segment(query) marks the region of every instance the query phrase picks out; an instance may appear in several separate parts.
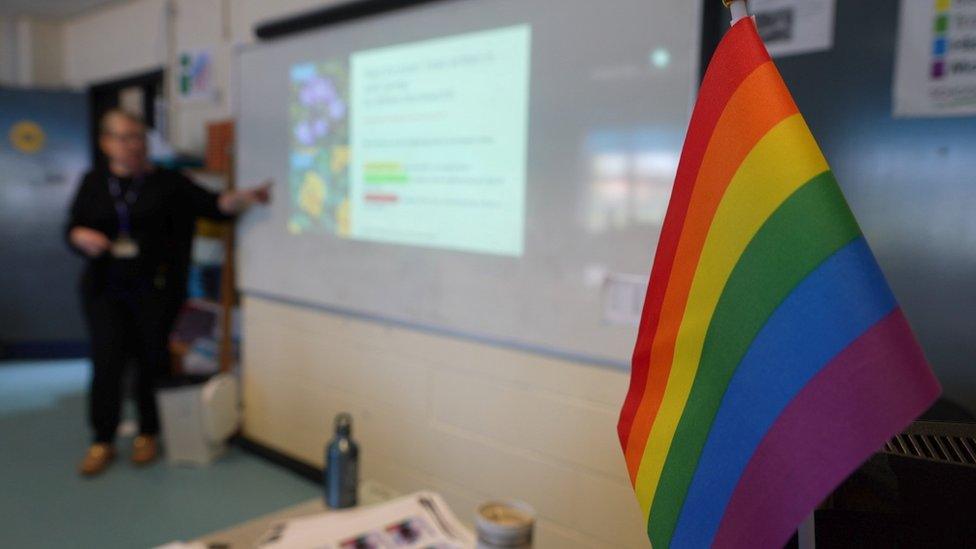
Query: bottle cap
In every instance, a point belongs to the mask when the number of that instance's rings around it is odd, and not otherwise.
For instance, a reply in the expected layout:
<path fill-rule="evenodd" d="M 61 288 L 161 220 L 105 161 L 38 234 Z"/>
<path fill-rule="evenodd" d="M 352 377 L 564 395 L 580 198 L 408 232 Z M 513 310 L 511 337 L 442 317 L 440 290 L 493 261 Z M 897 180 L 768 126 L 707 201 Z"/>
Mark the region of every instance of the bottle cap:
<path fill-rule="evenodd" d="M 334 421 L 335 432 L 340 435 L 349 436 L 351 432 L 352 417 L 349 413 L 343 412 L 336 415 Z"/>

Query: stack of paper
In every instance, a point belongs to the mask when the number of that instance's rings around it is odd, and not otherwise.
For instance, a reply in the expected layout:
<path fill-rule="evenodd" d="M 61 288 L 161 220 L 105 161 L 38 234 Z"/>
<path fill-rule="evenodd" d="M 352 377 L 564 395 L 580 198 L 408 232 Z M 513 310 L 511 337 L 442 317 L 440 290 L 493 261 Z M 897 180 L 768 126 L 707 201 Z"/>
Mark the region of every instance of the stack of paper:
<path fill-rule="evenodd" d="M 263 549 L 467 549 L 475 547 L 474 536 L 458 520 L 439 495 L 431 492 L 418 492 L 379 505 L 342 511 L 331 511 L 318 515 L 285 521 L 276 525 L 266 533 L 257 546 Z"/>

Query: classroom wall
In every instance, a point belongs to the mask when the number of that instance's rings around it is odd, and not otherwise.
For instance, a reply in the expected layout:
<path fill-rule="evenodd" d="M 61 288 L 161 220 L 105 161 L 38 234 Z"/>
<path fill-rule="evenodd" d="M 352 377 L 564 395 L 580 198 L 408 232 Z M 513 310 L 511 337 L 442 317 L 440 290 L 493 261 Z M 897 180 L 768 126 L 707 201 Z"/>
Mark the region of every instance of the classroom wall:
<path fill-rule="evenodd" d="M 354 416 L 354 436 L 361 444 L 361 476 L 405 493 L 428 488 L 443 494 L 460 518 L 470 522 L 477 504 L 492 498 L 520 498 L 532 504 L 541 515 L 537 530 L 539 548 L 645 547 L 649 546 L 616 437 L 616 415 L 627 387 L 628 376 L 620 372 L 357 319 L 249 296 L 244 302 L 243 378 L 246 436 L 296 458 L 320 466 L 334 415 L 345 410 Z"/>
<path fill-rule="evenodd" d="M 171 75 L 177 74 L 179 52 L 206 48 L 212 52 L 217 93 L 211 100 L 170 101 L 169 126 L 171 142 L 180 151 L 200 154 L 204 149 L 206 121 L 230 118 L 233 110 L 233 62 L 235 48 L 254 42 L 253 26 L 258 21 L 292 14 L 318 6 L 336 3 L 340 0 L 287 0 L 272 2 L 257 0 L 134 0 L 98 9 L 64 21 L 62 47 L 64 61 L 63 81 L 67 86 L 83 88 L 91 84 L 166 67 Z M 169 97 L 176 98 L 176 78 L 169 78 Z"/>
<path fill-rule="evenodd" d="M 86 98 L 83 94 L 74 92 L 0 87 L 0 133 L 0 226 L 0 266 L 0 357 L 25 358 L 43 356 L 75 355 L 85 350 L 80 344 L 86 337 L 76 288 L 83 264 L 81 259 L 68 251 L 63 234 L 64 214 L 89 156 L 87 137 Z M 24 120 L 39 125 L 45 136 L 44 143 L 36 152 L 26 152 L 15 147 L 6 134 Z"/>
<path fill-rule="evenodd" d="M 167 50 L 165 16 L 166 0 L 137 0 L 93 10 L 67 20 L 63 24 L 64 81 L 70 87 L 83 88 L 93 83 L 155 69 L 165 64 Z"/>
<path fill-rule="evenodd" d="M 36 19 L 31 21 L 31 85 L 43 88 L 64 88 L 64 62 L 63 39 L 63 27 L 59 21 Z"/>
<path fill-rule="evenodd" d="M 16 40 L 15 23 L 13 19 L 9 17 L 0 16 L 0 85 L 10 85 L 15 81 L 17 60 L 16 56 L 17 44 Z"/>
<path fill-rule="evenodd" d="M 76 290 L 79 262 L 69 255 L 62 236 L 63 217 L 50 212 L 63 212 L 70 197 L 87 149 L 85 114 L 86 104 L 83 95 L 51 89 L 61 87 L 60 23 L 26 16 L 0 18 L 0 132 L 0 232 L 5 240 L 0 246 L 0 263 L 6 267 L 0 271 L 0 357 L 25 357 L 75 355 L 83 351 L 84 330 Z M 15 149 L 8 135 L 14 124 L 23 120 L 39 123 L 46 135 L 45 147 L 31 155 Z M 41 295 L 31 290 L 38 287 L 46 288 Z"/>
<path fill-rule="evenodd" d="M 234 92 L 235 50 L 256 41 L 253 31 L 255 23 L 269 19 L 290 15 L 325 5 L 338 3 L 342 0 L 281 0 L 274 2 L 258 0 L 173 0 L 172 35 L 175 46 L 172 56 L 186 50 L 208 49 L 213 53 L 214 70 L 218 91 L 212 100 L 182 102 L 174 101 L 171 106 L 171 141 L 180 150 L 195 152 L 203 150 L 206 138 L 204 121 L 230 118 L 233 112 L 235 101 Z M 177 97 L 176 81 L 174 77 L 170 82 L 169 97 Z M 168 65 L 175 75 L 176 60 L 173 56 Z"/>
<path fill-rule="evenodd" d="M 0 18 L 0 86 L 21 86 L 30 84 L 31 64 L 31 50 L 30 46 L 31 28 L 31 19 L 24 17 L 16 17 L 6 16 Z"/>
<path fill-rule="evenodd" d="M 0 85 L 15 87 L 64 88 L 62 45 L 62 25 L 61 21 L 29 17 L 0 17 Z"/>

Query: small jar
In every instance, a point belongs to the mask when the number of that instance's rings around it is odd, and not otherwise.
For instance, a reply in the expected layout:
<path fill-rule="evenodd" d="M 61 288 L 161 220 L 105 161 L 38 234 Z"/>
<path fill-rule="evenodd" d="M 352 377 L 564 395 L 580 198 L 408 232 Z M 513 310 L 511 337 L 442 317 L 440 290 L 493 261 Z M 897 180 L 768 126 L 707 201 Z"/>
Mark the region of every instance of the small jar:
<path fill-rule="evenodd" d="M 516 501 L 493 501 L 482 504 L 478 507 L 476 521 L 478 542 L 477 549 L 494 549 L 498 548 L 515 549 L 528 549 L 532 547 L 533 531 L 535 519 L 535 512 L 533 508 L 524 502 Z"/>

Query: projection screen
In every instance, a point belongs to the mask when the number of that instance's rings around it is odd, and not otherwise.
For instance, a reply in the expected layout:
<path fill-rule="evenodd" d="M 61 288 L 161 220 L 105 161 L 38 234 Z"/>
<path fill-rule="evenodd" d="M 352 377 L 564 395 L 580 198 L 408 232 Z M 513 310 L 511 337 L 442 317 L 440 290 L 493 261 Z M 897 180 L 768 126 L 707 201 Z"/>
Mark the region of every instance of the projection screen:
<path fill-rule="evenodd" d="M 628 0 L 442 0 L 246 47 L 239 55 L 237 174 L 243 184 L 271 177 L 275 182 L 273 205 L 244 216 L 238 228 L 239 285 L 244 292 L 410 326 L 597 363 L 627 366 L 636 331 L 634 323 L 666 208 L 697 81 L 699 2 Z"/>

